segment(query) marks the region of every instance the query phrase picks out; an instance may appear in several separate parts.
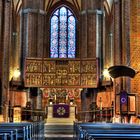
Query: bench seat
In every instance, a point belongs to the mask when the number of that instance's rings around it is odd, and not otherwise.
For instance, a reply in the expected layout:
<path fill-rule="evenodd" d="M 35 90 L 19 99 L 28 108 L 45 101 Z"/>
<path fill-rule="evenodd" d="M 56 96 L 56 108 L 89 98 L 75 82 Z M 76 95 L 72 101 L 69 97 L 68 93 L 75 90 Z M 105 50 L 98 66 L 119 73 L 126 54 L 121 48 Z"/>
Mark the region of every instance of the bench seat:
<path fill-rule="evenodd" d="M 74 128 L 75 132 L 74 136 L 76 140 L 94 140 L 98 139 L 102 140 L 106 139 L 109 140 L 126 139 L 140 139 L 140 125 L 128 124 L 124 124 L 102 123 L 74 123 Z"/>

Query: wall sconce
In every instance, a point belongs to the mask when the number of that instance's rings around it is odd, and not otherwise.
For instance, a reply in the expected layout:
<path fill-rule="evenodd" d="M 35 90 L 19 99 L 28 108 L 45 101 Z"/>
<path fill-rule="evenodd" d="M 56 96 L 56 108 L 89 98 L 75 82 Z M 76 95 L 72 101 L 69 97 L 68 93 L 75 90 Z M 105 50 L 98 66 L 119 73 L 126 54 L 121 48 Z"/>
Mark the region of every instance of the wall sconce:
<path fill-rule="evenodd" d="M 102 75 L 103 73 L 102 85 L 105 86 L 111 86 L 112 84 L 112 79 L 108 70 L 109 69 L 104 69 Z"/>
<path fill-rule="evenodd" d="M 15 69 L 13 73 L 13 76 L 11 80 L 10 81 L 10 85 L 13 89 L 14 86 L 17 87 L 22 85 L 22 82 L 20 77 L 21 73 L 19 69 Z"/>
<path fill-rule="evenodd" d="M 13 76 L 13 80 L 19 80 L 21 73 L 19 69 L 15 69 L 17 70 L 14 70 Z"/>
<path fill-rule="evenodd" d="M 106 79 L 110 79 L 110 75 L 108 69 L 104 69 L 103 71 L 103 75 L 105 78 Z"/>

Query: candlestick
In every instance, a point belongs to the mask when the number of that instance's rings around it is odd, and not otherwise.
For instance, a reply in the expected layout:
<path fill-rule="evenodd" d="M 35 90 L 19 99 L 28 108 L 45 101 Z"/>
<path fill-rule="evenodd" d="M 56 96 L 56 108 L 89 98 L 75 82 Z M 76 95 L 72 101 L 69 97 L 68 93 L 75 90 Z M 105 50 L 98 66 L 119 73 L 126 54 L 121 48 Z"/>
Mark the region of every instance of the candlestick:
<path fill-rule="evenodd" d="M 102 101 L 101 96 L 99 101 L 100 103 L 100 110 L 102 110 Z"/>

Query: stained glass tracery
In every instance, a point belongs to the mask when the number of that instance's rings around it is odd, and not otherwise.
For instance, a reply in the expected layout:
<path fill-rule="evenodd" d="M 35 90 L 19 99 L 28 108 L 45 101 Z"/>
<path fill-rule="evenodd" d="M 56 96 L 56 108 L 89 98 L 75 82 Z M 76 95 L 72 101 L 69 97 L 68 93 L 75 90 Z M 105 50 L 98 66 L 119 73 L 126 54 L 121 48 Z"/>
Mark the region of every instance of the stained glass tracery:
<path fill-rule="evenodd" d="M 51 28 L 51 33 L 50 38 L 51 36 L 50 43 L 50 57 L 53 58 L 75 58 L 76 44 L 76 21 L 75 17 L 72 12 L 68 8 L 63 6 L 63 7 L 58 8 L 53 14 L 51 18 L 51 25 L 50 30 Z"/>

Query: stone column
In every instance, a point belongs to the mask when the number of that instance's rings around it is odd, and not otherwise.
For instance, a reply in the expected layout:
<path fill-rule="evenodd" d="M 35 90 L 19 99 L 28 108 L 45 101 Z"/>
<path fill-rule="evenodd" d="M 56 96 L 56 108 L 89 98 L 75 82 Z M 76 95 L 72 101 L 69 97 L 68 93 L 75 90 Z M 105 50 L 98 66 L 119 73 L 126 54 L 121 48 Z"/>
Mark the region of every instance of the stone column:
<path fill-rule="evenodd" d="M 81 3 L 82 7 L 81 14 L 81 54 L 81 58 L 92 58 L 99 59 L 101 62 L 102 56 L 102 47 L 101 49 L 103 39 L 102 34 L 102 21 L 103 11 L 101 9 L 101 1 L 99 0 L 82 0 Z M 101 69 L 101 65 L 97 65 L 98 69 Z"/>
<path fill-rule="evenodd" d="M 87 108 L 86 101 L 86 97 L 87 89 L 83 89 L 81 92 L 81 109 L 80 120 L 85 121 L 86 121 L 86 117 L 85 119 L 86 115 Z"/>
<path fill-rule="evenodd" d="M 42 92 L 38 87 L 38 91 L 37 102 L 37 109 L 42 109 Z"/>
<path fill-rule="evenodd" d="M 3 45 L 2 40 L 3 40 L 2 35 L 3 35 L 2 31 L 4 24 L 3 26 L 3 22 L 4 14 L 3 16 L 4 10 L 2 9 L 4 9 L 3 5 L 3 1 L 0 1 L 0 46 L 2 46 Z M 0 69 L 0 114 L 2 114 L 2 69 Z M 0 67 L 2 68 L 3 53 L 3 47 L 1 47 L 0 56 Z"/>
<path fill-rule="evenodd" d="M 81 113 L 82 117 L 82 120 L 85 121 L 90 121 L 94 119 L 95 120 L 94 112 L 93 114 L 91 111 L 95 111 L 96 110 L 92 110 L 91 104 L 94 104 L 96 106 L 97 91 L 98 93 L 97 89 L 89 88 L 91 89 L 87 88 L 89 89 L 83 89 L 81 93 L 81 109 L 83 113 Z"/>
<path fill-rule="evenodd" d="M 125 0 L 123 1 L 116 1 L 114 4 L 114 54 L 115 52 L 114 59 L 114 65 L 124 65 L 129 66 L 130 54 L 130 39 L 129 41 L 130 35 L 130 1 Z M 126 77 L 124 78 L 120 78 L 114 81 L 119 85 L 119 91 L 116 90 L 116 93 L 119 93 L 121 89 L 122 90 L 126 90 L 128 93 L 130 90 L 130 79 Z"/>
<path fill-rule="evenodd" d="M 0 2 L 0 7 L 1 13 L 0 20 L 1 18 L 0 23 L 1 27 L 0 28 L 0 45 L 1 49 L 0 54 L 0 77 L 1 83 L 0 100 L 0 106 L 2 107 L 2 111 L 1 109 L 0 114 L 2 113 L 4 116 L 5 121 L 8 121 L 8 115 L 9 97 L 9 49 L 11 45 L 11 22 L 12 18 L 11 17 L 12 13 L 12 9 L 11 2 L 9 1 L 4 0 Z"/>
<path fill-rule="evenodd" d="M 101 54 L 102 36 L 102 18 L 103 12 L 101 9 L 101 1 L 99 0 L 82 0 L 81 3 L 81 58 L 95 58 L 101 59 Z M 84 89 L 82 93 L 81 92 L 82 106 L 82 111 L 89 111 L 89 105 L 92 101 L 95 102 L 96 102 L 97 90 L 96 93 L 94 89 Z M 88 119 L 90 119 L 90 113 L 89 113 L 85 115 L 85 121 Z M 93 94 L 94 94 L 94 96 L 90 96 Z M 90 95 L 89 96 L 89 97 L 86 96 Z M 98 65 L 97 66 L 98 68 Z M 89 118 L 86 118 L 87 117 Z"/>
<path fill-rule="evenodd" d="M 99 54 L 101 47 L 101 39 L 102 37 L 101 32 L 102 26 L 101 28 L 102 16 L 102 11 L 98 9 L 101 9 L 101 1 L 91 0 L 85 1 L 87 0 L 82 0 L 84 1 L 81 1 L 82 8 L 81 13 L 81 57 L 84 58 L 94 58 L 99 57 L 100 54 Z"/>
<path fill-rule="evenodd" d="M 131 21 L 130 16 L 130 1 L 125 0 L 123 1 L 122 2 L 122 16 L 123 14 L 122 19 L 122 30 L 123 28 L 122 33 L 123 33 L 122 40 L 122 44 L 123 48 L 122 52 L 123 54 L 122 53 L 123 57 L 122 60 L 124 65 L 130 66 L 130 60 L 131 62 L 130 53 L 130 38 L 129 40 L 130 36 L 130 19 Z M 126 77 L 123 82 L 123 86 L 126 91 L 129 92 L 130 92 L 131 89 L 130 86 L 131 88 L 130 83 L 130 78 L 128 78 Z"/>
<path fill-rule="evenodd" d="M 135 69 L 137 72 L 138 70 L 138 75 L 137 73 L 133 80 L 131 80 L 131 92 L 134 93 L 140 93 L 140 73 L 139 75 L 140 67 L 139 63 L 140 61 L 140 11 L 139 13 L 140 9 L 140 1 L 138 0 L 132 0 L 131 3 L 130 18 L 131 16 L 130 26 L 131 24 L 130 29 L 130 52 L 131 54 L 130 61 L 131 59 L 130 63 L 131 67 Z M 138 100 L 137 104 L 139 102 Z M 138 110 L 140 110 L 139 108 Z"/>
<path fill-rule="evenodd" d="M 45 21 L 46 13 L 43 8 L 44 0 L 24 0 L 23 3 L 23 8 L 21 12 L 21 19 L 22 17 L 21 25 L 22 29 L 21 36 L 22 39 L 21 44 L 22 59 L 20 60 L 22 61 L 21 64 L 22 74 L 23 72 L 25 60 L 26 57 L 31 57 L 42 58 L 43 56 L 44 43 L 45 25 Z"/>

